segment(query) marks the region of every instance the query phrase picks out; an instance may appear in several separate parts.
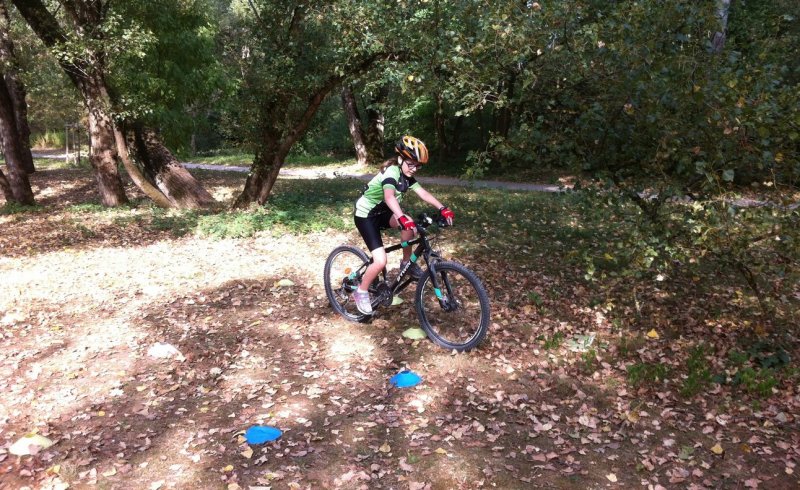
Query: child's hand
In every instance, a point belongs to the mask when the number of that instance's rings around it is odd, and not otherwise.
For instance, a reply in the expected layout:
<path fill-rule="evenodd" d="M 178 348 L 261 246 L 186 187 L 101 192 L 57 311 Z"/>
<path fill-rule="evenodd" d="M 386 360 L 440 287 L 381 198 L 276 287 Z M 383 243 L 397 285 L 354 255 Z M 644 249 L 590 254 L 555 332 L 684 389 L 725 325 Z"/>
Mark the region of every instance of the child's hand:
<path fill-rule="evenodd" d="M 445 219 L 448 225 L 448 226 L 452 226 L 454 219 L 455 215 L 454 212 L 444 205 L 439 211 L 440 211 L 440 215 Z"/>
<path fill-rule="evenodd" d="M 416 226 L 413 220 L 407 216 L 403 215 L 398 220 L 399 223 L 402 230 L 411 230 L 415 232 L 416 232 Z"/>

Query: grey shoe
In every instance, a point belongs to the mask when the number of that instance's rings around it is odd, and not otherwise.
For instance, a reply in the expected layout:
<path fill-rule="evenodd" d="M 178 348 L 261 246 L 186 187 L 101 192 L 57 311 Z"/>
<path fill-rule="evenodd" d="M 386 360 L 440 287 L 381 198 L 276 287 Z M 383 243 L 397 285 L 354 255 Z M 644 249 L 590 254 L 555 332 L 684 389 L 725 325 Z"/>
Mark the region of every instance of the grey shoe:
<path fill-rule="evenodd" d="M 407 273 L 411 275 L 414 279 L 419 279 L 423 276 L 424 272 L 420 266 L 416 262 L 411 262 L 411 263 L 407 271 Z M 400 271 L 404 268 L 408 262 L 406 261 L 401 261 L 400 266 Z"/>
<path fill-rule="evenodd" d="M 357 309 L 363 314 L 367 315 L 371 315 L 373 312 L 371 305 L 370 297 L 368 292 L 363 292 L 363 293 L 357 290 L 353 294 L 353 298 L 355 302 Z"/>

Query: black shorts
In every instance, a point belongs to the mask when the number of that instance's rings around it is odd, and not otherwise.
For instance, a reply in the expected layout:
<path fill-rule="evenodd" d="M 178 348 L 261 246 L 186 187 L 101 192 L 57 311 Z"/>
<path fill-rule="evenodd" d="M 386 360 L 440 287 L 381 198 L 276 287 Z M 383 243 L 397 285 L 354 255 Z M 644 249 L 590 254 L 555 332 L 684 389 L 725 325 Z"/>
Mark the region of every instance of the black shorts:
<path fill-rule="evenodd" d="M 390 221 L 392 217 L 392 213 L 390 211 L 369 216 L 365 218 L 359 217 L 354 217 L 356 227 L 364 240 L 367 247 L 370 252 L 376 249 L 384 246 L 381 236 L 381 230 L 386 229 L 390 229 Z"/>

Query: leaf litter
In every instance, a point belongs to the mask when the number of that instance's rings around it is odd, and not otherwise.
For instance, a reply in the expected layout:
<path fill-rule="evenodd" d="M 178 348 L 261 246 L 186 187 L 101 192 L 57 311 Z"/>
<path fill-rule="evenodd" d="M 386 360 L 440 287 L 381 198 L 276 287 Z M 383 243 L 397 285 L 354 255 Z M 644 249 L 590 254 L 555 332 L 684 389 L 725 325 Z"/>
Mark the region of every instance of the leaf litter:
<path fill-rule="evenodd" d="M 68 210 L 23 220 L 3 221 L 5 236 L 26 237 L 20 246 L 36 253 L 12 254 L 0 259 L 4 297 L 0 302 L 4 342 L 0 350 L 2 377 L 0 477 L 14 486 L 59 488 L 100 485 L 135 488 L 219 488 L 456 488 L 562 486 L 567 480 L 581 486 L 786 488 L 798 485 L 797 387 L 782 387 L 764 400 L 749 399 L 727 385 L 714 385 L 690 398 L 680 394 L 676 384 L 658 378 L 639 384 L 630 383 L 630 367 L 641 365 L 680 369 L 675 340 L 666 324 L 652 324 L 638 332 L 645 341 L 630 348 L 614 339 L 620 332 L 586 301 L 589 291 L 568 273 L 533 274 L 538 267 L 511 268 L 503 255 L 460 255 L 489 285 L 508 282 L 525 291 L 564 291 L 558 296 L 539 295 L 534 303 L 520 302 L 507 291 L 489 289 L 495 311 L 488 341 L 473 353 L 453 355 L 423 341 L 402 338 L 402 331 L 416 326 L 412 296 L 370 324 L 349 324 L 331 313 L 318 278 L 325 254 L 341 241 L 357 242 L 355 234 L 327 233 L 216 241 L 177 237 L 133 224 L 121 229 L 110 226 L 87 238 L 60 231 L 56 215 L 69 222 Z M 240 433 L 255 424 L 282 427 L 282 438 L 259 445 L 248 445 Z M 385 379 L 406 367 L 422 374 L 426 382 L 411 390 L 392 390 Z M 15 455 L 11 445 L 34 431 L 55 444 L 28 445 L 30 455 Z M 729 352 L 736 344 L 735 335 L 711 326 L 717 353 Z M 149 357 L 148 349 L 157 344 L 170 345 L 183 356 Z"/>

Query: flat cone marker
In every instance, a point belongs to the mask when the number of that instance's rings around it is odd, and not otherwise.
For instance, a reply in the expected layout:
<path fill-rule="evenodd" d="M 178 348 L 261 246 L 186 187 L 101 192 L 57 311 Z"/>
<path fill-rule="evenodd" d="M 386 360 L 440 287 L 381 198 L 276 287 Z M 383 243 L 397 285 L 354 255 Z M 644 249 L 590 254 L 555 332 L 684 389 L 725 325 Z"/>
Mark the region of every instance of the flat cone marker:
<path fill-rule="evenodd" d="M 245 433 L 245 438 L 249 444 L 260 444 L 278 439 L 282 434 L 282 430 L 269 426 L 261 426 L 257 425 L 249 428 Z"/>
<path fill-rule="evenodd" d="M 413 372 L 408 370 L 404 370 L 390 378 L 390 382 L 395 386 L 399 388 L 403 388 L 412 387 L 420 383 L 422 380 L 419 375 Z"/>

